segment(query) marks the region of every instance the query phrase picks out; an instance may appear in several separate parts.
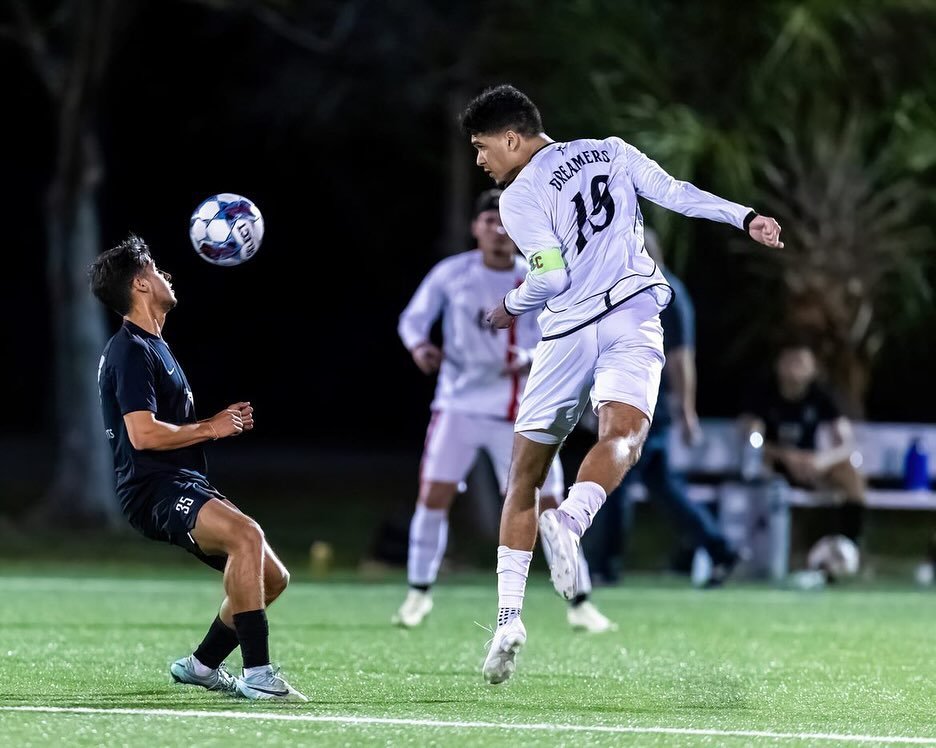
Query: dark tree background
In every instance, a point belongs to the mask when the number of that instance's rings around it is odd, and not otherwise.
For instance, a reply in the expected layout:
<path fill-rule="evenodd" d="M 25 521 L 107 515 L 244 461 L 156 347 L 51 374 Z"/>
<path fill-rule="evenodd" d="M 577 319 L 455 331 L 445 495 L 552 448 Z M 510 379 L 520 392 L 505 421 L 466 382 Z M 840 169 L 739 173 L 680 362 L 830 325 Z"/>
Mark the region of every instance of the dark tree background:
<path fill-rule="evenodd" d="M 816 61 L 824 43 L 839 44 L 842 77 L 856 69 L 845 40 L 853 37 L 869 50 L 867 76 L 853 82 L 869 127 L 849 165 L 873 164 L 867 150 L 896 141 L 913 144 L 911 153 L 887 152 L 891 160 L 868 179 L 871 186 L 905 180 L 917 212 L 894 217 L 900 230 L 932 228 L 935 105 L 926 81 L 926 31 L 936 29 L 931 3 L 828 4 L 783 2 L 683 13 L 681 3 L 277 2 L 84 2 L 44 3 L 6 1 L 0 43 L 8 134 L 3 187 L 8 284 L 2 297 L 5 411 L 3 438 L 32 438 L 59 454 L 47 501 L 81 506 L 100 496 L 99 484 L 66 471 L 95 463 L 94 375 L 101 336 L 92 331 L 102 312 L 80 295 L 80 270 L 92 254 L 135 231 L 149 242 L 161 266 L 172 272 L 180 301 L 165 332 L 193 383 L 199 414 L 206 415 L 232 401 L 251 398 L 258 410 L 257 440 L 359 450 L 421 444 L 433 382 L 419 375 L 395 335 L 397 316 L 424 273 L 441 255 L 470 246 L 466 230 L 471 198 L 487 185 L 453 119 L 461 104 L 487 82 L 512 81 L 540 102 L 549 134 L 558 139 L 616 134 L 639 144 L 674 172 L 745 202 L 782 201 L 792 138 L 769 113 L 751 114 L 778 89 L 787 97 L 807 80 L 839 92 L 843 83 Z M 700 412 L 705 416 L 732 416 L 741 391 L 764 366 L 765 340 L 742 323 L 771 324 L 791 298 L 782 289 L 782 269 L 767 278 L 731 249 L 732 231 L 679 218 L 665 230 L 699 309 Z M 876 306 L 865 405 L 868 417 L 881 420 L 936 421 L 936 400 L 929 393 L 936 357 L 928 341 L 935 318 L 927 292 L 933 281 L 933 245 L 925 240 Z M 248 195 L 266 218 L 267 237 L 257 257 L 239 268 L 214 268 L 196 257 L 187 240 L 188 216 L 201 199 L 223 190 Z M 759 23 L 734 52 L 753 66 L 749 77 L 717 50 Z M 51 89 L 36 61 L 52 51 L 62 89 Z M 821 93 L 836 113 L 850 111 L 851 101 Z M 81 123 L 68 152 L 66 120 Z M 79 84 L 79 118 L 67 120 Z M 74 349 L 76 330 L 92 330 L 78 342 L 94 352 Z M 101 332 L 114 330 L 119 321 L 111 313 Z M 725 25 L 712 21 L 708 13 L 726 13 Z M 793 205 L 786 220 L 802 218 Z"/>

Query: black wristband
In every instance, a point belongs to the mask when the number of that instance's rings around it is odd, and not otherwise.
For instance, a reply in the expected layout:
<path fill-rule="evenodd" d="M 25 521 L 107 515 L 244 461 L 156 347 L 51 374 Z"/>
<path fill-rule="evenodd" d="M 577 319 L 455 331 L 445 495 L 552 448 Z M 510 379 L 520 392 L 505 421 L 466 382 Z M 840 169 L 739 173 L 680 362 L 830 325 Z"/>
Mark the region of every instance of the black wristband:
<path fill-rule="evenodd" d="M 503 307 L 507 315 L 511 317 L 517 317 L 518 315 L 511 312 L 507 306 L 506 301 L 506 296 L 505 296 L 502 302 Z"/>
<path fill-rule="evenodd" d="M 745 217 L 743 221 L 743 229 L 746 233 L 749 232 L 749 228 L 751 223 L 759 214 L 755 211 L 751 210 Z"/>

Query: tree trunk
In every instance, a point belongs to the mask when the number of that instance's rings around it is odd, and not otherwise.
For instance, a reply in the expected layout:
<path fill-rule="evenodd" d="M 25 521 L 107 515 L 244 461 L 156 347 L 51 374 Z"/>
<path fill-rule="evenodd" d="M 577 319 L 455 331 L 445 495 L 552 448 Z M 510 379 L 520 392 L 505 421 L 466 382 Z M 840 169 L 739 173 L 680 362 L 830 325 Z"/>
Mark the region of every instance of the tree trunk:
<path fill-rule="evenodd" d="M 87 269 L 100 250 L 100 232 L 98 206 L 98 188 L 101 168 L 96 137 L 86 131 L 79 137 L 71 168 L 58 169 L 47 194 L 49 243 L 48 285 L 50 294 L 55 352 L 55 390 L 56 462 L 51 484 L 37 513 L 38 519 L 49 524 L 90 525 L 113 527 L 120 525 L 120 514 L 114 491 L 114 477 L 112 457 L 104 432 L 97 381 L 98 364 L 107 336 L 103 308 L 89 291 Z"/>

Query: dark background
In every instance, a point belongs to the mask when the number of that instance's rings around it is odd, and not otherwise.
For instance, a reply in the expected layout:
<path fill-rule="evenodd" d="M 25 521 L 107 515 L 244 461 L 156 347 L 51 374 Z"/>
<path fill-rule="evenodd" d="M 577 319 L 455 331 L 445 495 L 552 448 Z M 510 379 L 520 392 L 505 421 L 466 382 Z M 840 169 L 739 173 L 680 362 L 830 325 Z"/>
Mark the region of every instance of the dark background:
<path fill-rule="evenodd" d="M 304 90 L 302 67 L 317 64 L 243 18 L 181 3 L 167 13 L 156 3 L 122 33 L 114 52 L 102 120 L 107 170 L 101 193 L 103 245 L 110 246 L 132 231 L 147 239 L 160 266 L 172 273 L 179 301 L 164 332 L 193 384 L 199 414 L 205 417 L 233 400 L 250 399 L 257 409 L 258 429 L 250 438 L 352 448 L 421 447 L 433 382 L 419 374 L 396 336 L 396 318 L 423 275 L 442 255 L 471 246 L 442 246 L 447 118 L 444 101 L 406 99 L 392 86 L 396 70 L 368 64 L 378 52 L 362 50 L 360 70 L 330 60 L 336 80 L 354 83 L 326 117 L 312 115 L 322 107 L 322 89 Z M 53 125 L 48 105 L 21 51 L 0 45 L 6 130 L 3 177 L 6 268 L 2 303 L 4 363 L 0 383 L 6 396 L 0 433 L 10 436 L 50 437 L 52 400 L 49 298 L 44 276 L 45 233 L 42 191 L 49 174 Z M 756 340 L 741 354 L 727 355 L 736 309 L 730 304 L 740 285 L 750 282 L 724 247 L 733 230 L 723 226 L 700 226 L 684 276 L 698 306 L 699 412 L 704 416 L 734 416 L 741 390 L 764 369 L 764 346 Z M 258 256 L 239 268 L 214 268 L 197 257 L 187 238 L 188 216 L 201 199 L 219 192 L 236 192 L 254 199 L 266 220 L 266 238 Z M 868 417 L 875 420 L 936 421 L 936 401 L 929 388 L 936 361 L 930 335 L 886 340 L 868 399 Z M 550 109 L 542 108 L 548 134 L 557 139 L 629 133 L 554 131 Z M 505 70 L 503 75 L 537 99 L 549 80 L 520 80 Z M 472 178 L 475 193 L 489 186 L 480 170 Z M 474 159 L 466 139 L 463 158 Z"/>

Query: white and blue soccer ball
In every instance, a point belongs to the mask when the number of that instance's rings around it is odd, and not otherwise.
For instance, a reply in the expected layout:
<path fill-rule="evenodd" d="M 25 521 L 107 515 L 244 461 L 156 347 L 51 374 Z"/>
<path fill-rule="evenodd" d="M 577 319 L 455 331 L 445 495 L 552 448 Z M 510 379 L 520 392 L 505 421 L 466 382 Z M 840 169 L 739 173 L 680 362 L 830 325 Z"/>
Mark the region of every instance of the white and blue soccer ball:
<path fill-rule="evenodd" d="M 245 262 L 255 255 L 261 245 L 264 234 L 264 220 L 256 205 L 248 198 L 232 193 L 222 193 L 204 200 L 193 213 L 190 222 L 190 239 L 198 255 L 208 262 L 219 266 L 234 266 Z"/>
<path fill-rule="evenodd" d="M 813 545 L 808 554 L 807 564 L 810 569 L 825 572 L 831 581 L 854 576 L 858 573 L 860 565 L 860 552 L 856 544 L 850 539 L 843 535 L 829 535 L 822 538 Z"/>

